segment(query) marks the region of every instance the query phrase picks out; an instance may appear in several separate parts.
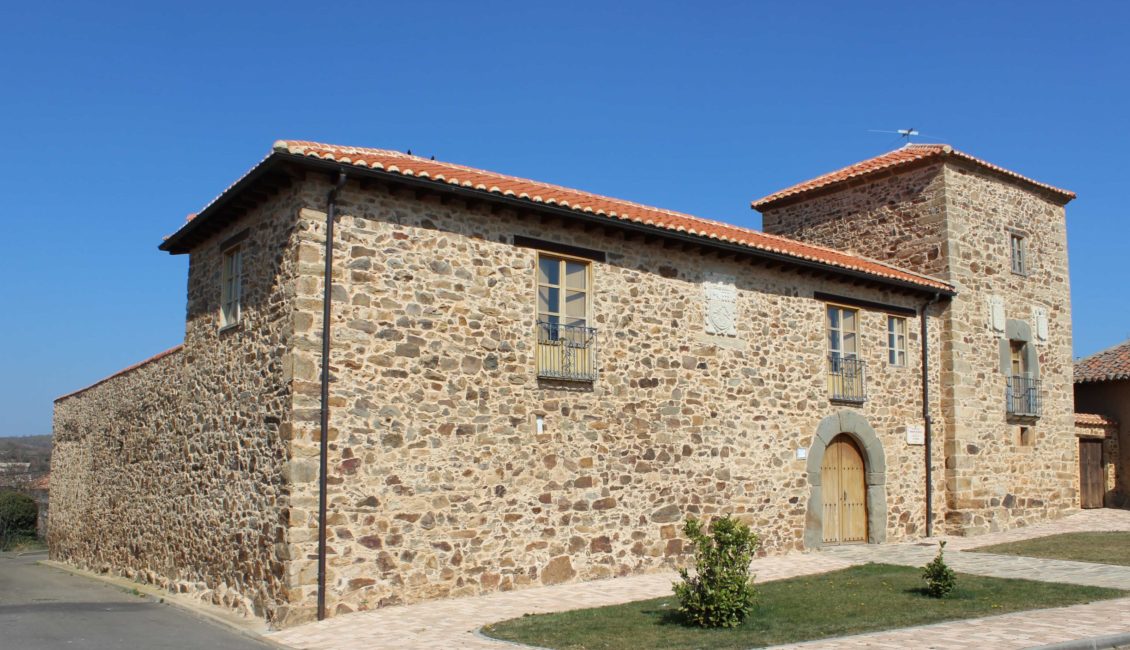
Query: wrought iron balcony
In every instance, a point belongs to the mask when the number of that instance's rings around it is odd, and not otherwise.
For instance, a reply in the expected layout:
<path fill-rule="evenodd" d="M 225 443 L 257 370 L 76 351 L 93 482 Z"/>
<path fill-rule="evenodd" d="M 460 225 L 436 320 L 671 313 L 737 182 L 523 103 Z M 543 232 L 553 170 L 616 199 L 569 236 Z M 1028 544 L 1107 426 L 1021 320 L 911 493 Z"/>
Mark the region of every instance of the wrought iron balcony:
<path fill-rule="evenodd" d="M 575 381 L 595 381 L 597 377 L 597 332 L 595 328 L 540 321 L 537 324 L 537 374 L 539 378 Z"/>
<path fill-rule="evenodd" d="M 1006 408 L 1009 415 L 1033 417 L 1040 417 L 1042 408 L 1042 402 L 1040 392 L 1040 380 L 1022 376 L 1010 376 L 1007 381 L 1006 396 Z"/>
<path fill-rule="evenodd" d="M 846 357 L 837 353 L 833 353 L 828 356 L 828 383 L 830 398 L 835 401 L 863 403 L 866 399 L 865 386 L 865 362 L 855 357 Z"/>

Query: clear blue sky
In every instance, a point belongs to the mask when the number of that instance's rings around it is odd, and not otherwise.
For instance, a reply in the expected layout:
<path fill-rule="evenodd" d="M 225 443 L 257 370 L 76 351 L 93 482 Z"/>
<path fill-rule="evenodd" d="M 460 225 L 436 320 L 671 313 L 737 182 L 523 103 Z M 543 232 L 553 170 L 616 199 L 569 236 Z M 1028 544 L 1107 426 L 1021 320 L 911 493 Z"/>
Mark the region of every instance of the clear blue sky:
<path fill-rule="evenodd" d="M 898 146 L 897 136 L 867 131 L 912 127 L 1000 165 L 1079 193 L 1068 209 L 1076 355 L 1086 355 L 1130 337 L 1130 291 L 1126 269 L 1130 75 L 1130 2 L 774 3 L 569 3 L 283 2 L 266 3 L 8 3 L 0 29 L 0 106 L 3 236 L 0 240 L 0 359 L 0 436 L 49 432 L 52 399 L 182 341 L 187 258 L 167 256 L 155 247 L 168 234 L 267 153 L 274 139 L 295 138 L 400 149 L 759 227 L 748 202 L 773 190 Z"/>

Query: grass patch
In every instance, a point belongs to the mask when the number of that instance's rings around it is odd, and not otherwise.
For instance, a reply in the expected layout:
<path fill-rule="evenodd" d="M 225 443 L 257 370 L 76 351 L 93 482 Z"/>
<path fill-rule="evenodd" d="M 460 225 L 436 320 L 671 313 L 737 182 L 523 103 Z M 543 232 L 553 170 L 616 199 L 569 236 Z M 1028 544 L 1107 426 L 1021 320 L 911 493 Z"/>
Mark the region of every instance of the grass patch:
<path fill-rule="evenodd" d="M 703 629 L 685 625 L 676 611 L 678 604 L 674 596 L 599 608 L 521 617 L 487 626 L 482 631 L 490 637 L 555 649 L 604 650 L 645 648 L 668 649 L 695 648 L 738 649 L 818 639 L 1031 609 L 1054 607 L 1124 596 L 1126 592 L 1110 589 L 958 574 L 957 589 L 946 599 L 925 597 L 920 568 L 869 564 L 827 573 L 758 584 L 759 604 L 745 624 L 734 629 Z"/>
<path fill-rule="evenodd" d="M 30 535 L 22 536 L 14 536 L 0 539 L 0 552 L 26 553 L 47 549 L 46 544 L 34 535 Z"/>
<path fill-rule="evenodd" d="M 1061 534 L 1008 543 L 969 549 L 974 552 L 1013 555 L 1117 565 L 1130 566 L 1130 532 L 1083 532 Z"/>

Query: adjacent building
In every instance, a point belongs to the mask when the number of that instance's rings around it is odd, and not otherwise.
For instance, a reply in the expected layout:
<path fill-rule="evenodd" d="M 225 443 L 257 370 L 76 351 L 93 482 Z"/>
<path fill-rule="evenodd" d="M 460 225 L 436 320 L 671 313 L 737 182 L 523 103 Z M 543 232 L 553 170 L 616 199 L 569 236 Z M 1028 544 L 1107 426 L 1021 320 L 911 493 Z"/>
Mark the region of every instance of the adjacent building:
<path fill-rule="evenodd" d="M 1130 395 L 1130 340 L 1075 362 L 1074 366 L 1075 396 L 1081 451 L 1081 507 L 1125 507 L 1130 504 Z"/>
<path fill-rule="evenodd" d="M 942 145 L 911 145 L 759 199 L 765 233 L 582 191 L 384 150 L 281 140 L 268 157 L 160 245 L 163 251 L 190 256 L 185 344 L 56 402 L 49 544 L 54 559 L 140 578 L 266 618 L 279 627 L 331 615 L 399 603 L 630 574 L 669 565 L 685 553 L 680 524 L 687 517 L 740 516 L 762 536 L 764 553 L 783 553 L 831 544 L 915 539 L 933 531 L 972 535 L 1055 517 L 1079 507 L 1079 450 L 1075 435 L 1065 206 L 1074 196 Z"/>

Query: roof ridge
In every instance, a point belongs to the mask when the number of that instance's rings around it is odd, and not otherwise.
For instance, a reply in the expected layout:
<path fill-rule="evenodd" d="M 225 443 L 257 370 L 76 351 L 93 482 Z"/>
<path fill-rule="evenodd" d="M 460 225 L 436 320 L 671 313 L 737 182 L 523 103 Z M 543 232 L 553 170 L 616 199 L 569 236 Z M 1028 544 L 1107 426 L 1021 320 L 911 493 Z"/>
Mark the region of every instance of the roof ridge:
<path fill-rule="evenodd" d="M 1095 352 L 1085 357 L 1081 357 L 1074 362 L 1076 364 L 1085 362 L 1091 359 L 1104 354 L 1115 351 L 1117 349 L 1124 346 L 1130 346 L 1130 338 Z"/>
<path fill-rule="evenodd" d="M 381 155 L 392 155 L 431 164 L 449 167 L 477 174 L 487 174 L 508 180 L 537 185 L 549 189 L 584 194 L 597 198 L 680 217 L 708 224 L 740 229 L 759 234 L 768 234 L 762 232 L 722 221 L 714 220 L 691 214 L 590 191 L 483 169 L 446 161 L 429 159 L 396 151 L 376 148 L 346 146 L 308 141 L 279 140 L 281 143 L 306 145 L 343 150 L 351 149 L 356 151 Z"/>
<path fill-rule="evenodd" d="M 853 253 L 773 235 L 746 227 L 577 189 L 448 162 L 435 160 L 384 149 L 335 145 L 303 140 L 277 140 L 268 159 L 279 154 L 310 158 L 450 185 L 485 193 L 619 221 L 628 222 L 725 244 L 732 245 L 817 264 L 844 272 L 896 281 L 932 291 L 951 293 L 955 288 L 948 282 Z M 199 215 L 168 238 L 161 248 L 170 252 L 188 252 L 183 246 L 184 238 L 200 227 L 201 219 Z M 248 177 L 267 163 L 263 162 L 199 214 L 209 219 L 216 206 Z"/>
<path fill-rule="evenodd" d="M 937 156 L 953 156 L 1030 185 L 1061 196 L 1069 200 L 1076 198 L 1075 193 L 1033 179 L 973 156 L 944 143 L 907 143 L 899 148 L 859 161 L 795 184 L 762 197 L 751 202 L 751 207 L 760 210 L 782 200 L 808 194 L 824 188 L 877 174 L 892 168 L 906 165 Z"/>

